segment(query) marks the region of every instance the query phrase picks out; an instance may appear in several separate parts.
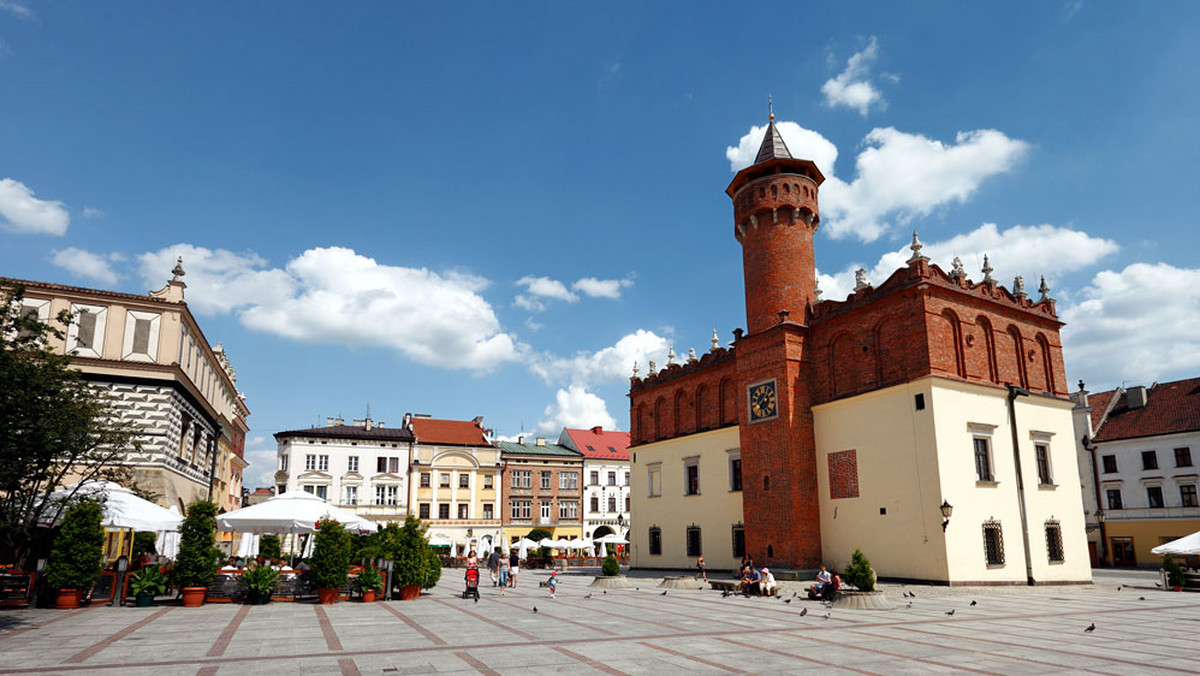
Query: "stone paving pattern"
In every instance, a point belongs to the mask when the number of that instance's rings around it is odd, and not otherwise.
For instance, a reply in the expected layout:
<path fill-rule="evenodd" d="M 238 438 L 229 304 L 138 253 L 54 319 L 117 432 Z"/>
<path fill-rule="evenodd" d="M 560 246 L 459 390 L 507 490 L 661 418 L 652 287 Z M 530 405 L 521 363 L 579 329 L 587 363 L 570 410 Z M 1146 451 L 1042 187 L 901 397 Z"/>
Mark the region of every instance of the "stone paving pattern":
<path fill-rule="evenodd" d="M 255 607 L 214 603 L 195 610 L 167 604 L 144 609 L 97 607 L 73 611 L 30 609 L 0 611 L 0 674 L 88 674 L 228 676 L 234 674 L 516 674 L 811 673 L 920 674 L 966 672 L 978 674 L 1096 673 L 1101 674 L 1200 673 L 1200 594 L 1167 592 L 1154 588 L 1155 575 L 1107 573 L 1090 586 L 1060 587 L 949 588 L 918 585 L 884 585 L 884 591 L 898 608 L 888 611 L 840 610 L 792 596 L 803 585 L 785 582 L 782 599 L 723 597 L 717 591 L 659 588 L 663 573 L 634 574 L 634 589 L 592 589 L 590 576 L 562 574 L 556 600 L 536 584 L 547 576 L 539 571 L 522 571 L 521 586 L 503 597 L 485 581 L 480 603 L 462 599 L 452 570 L 446 570 L 441 585 L 414 602 L 341 603 L 331 606 L 287 602 Z"/>

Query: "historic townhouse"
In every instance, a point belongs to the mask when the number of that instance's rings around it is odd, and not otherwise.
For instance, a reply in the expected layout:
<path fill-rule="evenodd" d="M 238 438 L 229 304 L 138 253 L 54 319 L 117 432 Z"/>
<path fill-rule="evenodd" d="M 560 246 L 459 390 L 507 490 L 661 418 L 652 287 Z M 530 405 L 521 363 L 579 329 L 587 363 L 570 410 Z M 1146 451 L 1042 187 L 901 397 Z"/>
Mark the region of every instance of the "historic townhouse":
<path fill-rule="evenodd" d="M 501 466 L 500 450 L 491 443 L 491 431 L 482 427 L 482 416 L 469 421 L 441 420 L 423 416 L 406 414 L 405 426 L 413 435 L 409 504 L 411 509 L 430 526 L 431 541 L 438 543 L 489 547 L 499 542 L 501 535 Z"/>
<path fill-rule="evenodd" d="M 583 532 L 585 538 L 592 539 L 613 535 L 627 538 L 630 502 L 629 491 L 630 475 L 629 452 L 629 432 L 610 431 L 598 426 L 587 429 L 564 428 L 557 443 L 581 454 L 583 458 L 584 494 L 583 499 Z"/>
<path fill-rule="evenodd" d="M 582 512 L 581 508 L 583 457 L 580 453 L 561 445 L 549 444 L 542 438 L 537 438 L 533 444 L 523 442 L 498 442 L 503 468 L 504 535 L 511 542 L 517 542 L 537 527 L 549 531 L 554 539 L 574 539 L 582 536 Z"/>
<path fill-rule="evenodd" d="M 250 411 L 236 386 L 236 375 L 221 345 L 212 348 L 185 302 L 182 260 L 163 289 L 140 295 L 31 281 L 0 278 L 0 285 L 7 291 L 19 285 L 25 288 L 24 308 L 46 323 L 65 310 L 73 315 L 64 340 L 52 339 L 52 348 L 73 356 L 72 365 L 95 387 L 114 398 L 118 415 L 143 427 L 141 453 L 126 456 L 136 483 L 160 496 L 159 503 L 180 508 L 197 499 L 212 499 L 221 508 L 240 500 L 244 445 Z"/>
<path fill-rule="evenodd" d="M 1197 496 L 1198 474 L 1194 453 L 1200 452 L 1200 377 L 1178 381 L 1125 388 L 1090 394 L 1081 386 L 1075 396 L 1077 406 L 1076 435 L 1080 442 L 1080 473 L 1085 487 L 1084 504 L 1089 517 L 1089 542 L 1095 562 L 1102 565 L 1159 567 L 1163 558 L 1150 553 L 1151 548 L 1200 530 L 1200 501 Z"/>
<path fill-rule="evenodd" d="M 1028 296 L 1019 276 L 1010 289 L 999 285 L 985 256 L 982 279 L 972 281 L 957 259 L 949 272 L 930 263 L 914 233 L 909 262 L 876 286 L 859 270 L 855 291 L 844 300 L 822 300 L 816 285 L 813 238 L 820 222 L 817 192 L 824 178 L 813 162 L 793 158 L 771 120 L 754 164 L 737 173 L 727 190 L 734 207 L 733 234 L 742 247 L 747 330 L 735 330 L 733 345 L 657 369 L 631 379 L 632 526 L 633 565 L 640 567 L 685 567 L 702 551 L 711 567 L 733 567 L 744 552 L 774 569 L 810 570 L 823 563 L 844 567 L 855 548 L 863 548 L 879 575 L 962 584 L 1080 583 L 1090 578 L 1073 428 L 1054 301 L 1043 281 L 1037 300 Z"/>

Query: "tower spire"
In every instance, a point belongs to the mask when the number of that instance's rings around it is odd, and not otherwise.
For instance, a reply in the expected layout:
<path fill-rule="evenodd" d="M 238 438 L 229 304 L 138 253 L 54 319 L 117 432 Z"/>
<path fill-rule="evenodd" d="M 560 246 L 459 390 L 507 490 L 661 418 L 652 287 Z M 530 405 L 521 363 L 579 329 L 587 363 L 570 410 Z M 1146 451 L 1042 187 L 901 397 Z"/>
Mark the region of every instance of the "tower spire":
<path fill-rule="evenodd" d="M 769 95 L 769 117 L 768 126 L 754 162 L 756 164 L 775 159 L 794 159 L 775 124 L 775 117 L 773 111 L 773 98 Z"/>

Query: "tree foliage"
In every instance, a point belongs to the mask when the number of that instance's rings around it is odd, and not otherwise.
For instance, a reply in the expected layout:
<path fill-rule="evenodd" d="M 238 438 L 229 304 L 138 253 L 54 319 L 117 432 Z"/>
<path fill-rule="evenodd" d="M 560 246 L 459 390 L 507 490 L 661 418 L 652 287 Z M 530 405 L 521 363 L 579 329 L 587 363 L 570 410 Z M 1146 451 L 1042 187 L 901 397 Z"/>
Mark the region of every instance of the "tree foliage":
<path fill-rule="evenodd" d="M 47 324 L 22 308 L 23 288 L 17 286 L 0 291 L 0 459 L 0 561 L 26 565 L 38 521 L 51 516 L 59 506 L 47 498 L 67 480 L 80 484 L 102 479 L 129 484 L 129 470 L 120 464 L 126 453 L 139 448 L 139 427 L 120 418 L 108 397 L 93 388 L 70 365 L 71 357 L 54 353 L 49 343 L 62 340 L 72 317 L 64 312 Z"/>
<path fill-rule="evenodd" d="M 542 540 L 552 538 L 552 533 L 548 530 L 540 528 L 535 528 L 526 535 L 526 538 L 535 542 L 541 542 Z"/>
<path fill-rule="evenodd" d="M 433 588 L 440 579 L 442 571 L 442 566 L 440 557 L 435 550 L 426 546 L 425 550 L 426 558 L 426 568 L 424 581 L 421 586 L 426 589 Z"/>
<path fill-rule="evenodd" d="M 265 534 L 260 536 L 258 556 L 269 560 L 281 558 L 281 544 L 278 536 L 271 534 Z"/>
<path fill-rule="evenodd" d="M 852 555 L 851 562 L 845 569 L 844 574 L 846 581 L 852 584 L 860 590 L 868 592 L 873 591 L 875 587 L 876 576 L 867 557 L 857 548 Z"/>
<path fill-rule="evenodd" d="M 98 501 L 84 500 L 71 505 L 62 519 L 61 526 L 54 542 L 46 572 L 48 584 L 55 589 L 77 589 L 86 594 L 92 588 L 102 569 L 104 534 L 102 523 L 103 506 Z"/>
<path fill-rule="evenodd" d="M 214 534 L 216 523 L 216 505 L 209 501 L 195 501 L 188 506 L 186 518 L 182 524 L 179 550 L 173 571 L 174 583 L 177 588 L 194 587 L 208 587 L 214 578 L 222 553 L 215 547 Z"/>
<path fill-rule="evenodd" d="M 426 533 L 428 527 L 410 513 L 406 518 L 404 525 L 400 527 L 390 524 L 386 536 L 381 538 L 388 546 L 384 549 L 394 562 L 394 576 L 398 586 L 424 586 L 427 579 L 427 569 L 429 565 L 429 550 Z M 381 529 L 380 536 L 386 535 Z"/>
<path fill-rule="evenodd" d="M 318 589 L 340 588 L 347 583 L 351 551 L 349 535 L 341 523 L 330 519 L 323 519 L 318 524 L 315 536 L 315 546 L 310 564 L 312 583 Z"/>
<path fill-rule="evenodd" d="M 604 558 L 601 568 L 602 574 L 606 576 L 614 576 L 619 575 L 620 569 L 620 565 L 615 556 L 610 554 Z"/>

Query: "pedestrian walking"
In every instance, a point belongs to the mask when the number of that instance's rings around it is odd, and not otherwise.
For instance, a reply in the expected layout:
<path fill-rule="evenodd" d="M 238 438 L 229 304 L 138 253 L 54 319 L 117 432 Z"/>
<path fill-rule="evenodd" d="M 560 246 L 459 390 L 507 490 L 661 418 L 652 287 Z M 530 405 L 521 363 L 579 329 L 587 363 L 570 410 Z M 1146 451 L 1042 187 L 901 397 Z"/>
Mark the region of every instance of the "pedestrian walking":
<path fill-rule="evenodd" d="M 509 560 L 510 566 L 510 586 L 515 589 L 517 586 L 519 571 L 520 558 L 515 549 L 510 554 Z"/>
<path fill-rule="evenodd" d="M 487 565 L 492 582 L 494 587 L 498 585 L 499 571 L 499 561 L 501 557 L 500 548 L 496 546 L 489 554 L 487 562 Z"/>
<path fill-rule="evenodd" d="M 506 587 L 508 586 L 510 577 L 510 565 L 508 557 L 501 556 L 498 563 L 499 577 L 500 595 L 505 597 Z"/>

